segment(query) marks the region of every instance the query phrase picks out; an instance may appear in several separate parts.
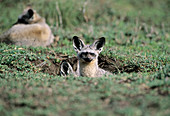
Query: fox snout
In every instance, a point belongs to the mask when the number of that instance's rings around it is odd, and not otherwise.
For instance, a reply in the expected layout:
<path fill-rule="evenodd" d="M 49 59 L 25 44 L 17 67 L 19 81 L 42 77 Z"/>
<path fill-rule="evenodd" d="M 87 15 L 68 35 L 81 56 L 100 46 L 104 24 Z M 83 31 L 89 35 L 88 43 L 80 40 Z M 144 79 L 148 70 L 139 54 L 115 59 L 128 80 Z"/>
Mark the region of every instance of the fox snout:
<path fill-rule="evenodd" d="M 81 58 L 86 62 L 90 62 L 94 59 L 89 58 Z"/>

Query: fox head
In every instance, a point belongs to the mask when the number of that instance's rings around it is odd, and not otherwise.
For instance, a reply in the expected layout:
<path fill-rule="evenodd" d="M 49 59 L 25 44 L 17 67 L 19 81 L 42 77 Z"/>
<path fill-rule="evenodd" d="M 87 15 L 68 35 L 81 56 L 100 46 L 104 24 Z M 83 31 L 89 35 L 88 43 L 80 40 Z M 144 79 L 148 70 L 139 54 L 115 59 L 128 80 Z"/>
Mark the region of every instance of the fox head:
<path fill-rule="evenodd" d="M 73 39 L 73 45 L 74 49 L 77 53 L 78 59 L 80 62 L 89 63 L 97 60 L 98 57 L 103 48 L 103 47 L 105 44 L 105 38 L 103 37 L 100 38 L 93 43 L 94 44 L 89 45 L 85 45 L 83 41 L 76 36 L 74 36 Z"/>
<path fill-rule="evenodd" d="M 36 11 L 32 9 L 25 9 L 23 13 L 19 16 L 17 22 L 13 25 L 18 24 L 31 24 L 36 23 L 41 19 L 40 15 L 38 15 Z"/>

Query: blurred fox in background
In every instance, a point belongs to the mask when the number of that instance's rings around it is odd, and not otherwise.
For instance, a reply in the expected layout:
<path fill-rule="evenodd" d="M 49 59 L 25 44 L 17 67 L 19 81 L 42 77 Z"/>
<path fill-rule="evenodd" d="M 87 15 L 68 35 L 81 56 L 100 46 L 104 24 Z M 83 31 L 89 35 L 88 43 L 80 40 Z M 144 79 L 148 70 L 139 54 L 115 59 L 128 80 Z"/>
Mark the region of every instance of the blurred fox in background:
<path fill-rule="evenodd" d="M 11 28 L 1 35 L 0 36 L 0 42 L 4 42 L 8 44 L 22 45 L 27 46 L 47 46 L 51 44 L 53 42 L 54 38 L 54 37 L 49 26 L 47 24 L 44 18 L 43 18 L 34 10 L 30 8 L 26 8 L 23 13 L 19 16 L 17 21 Z"/>

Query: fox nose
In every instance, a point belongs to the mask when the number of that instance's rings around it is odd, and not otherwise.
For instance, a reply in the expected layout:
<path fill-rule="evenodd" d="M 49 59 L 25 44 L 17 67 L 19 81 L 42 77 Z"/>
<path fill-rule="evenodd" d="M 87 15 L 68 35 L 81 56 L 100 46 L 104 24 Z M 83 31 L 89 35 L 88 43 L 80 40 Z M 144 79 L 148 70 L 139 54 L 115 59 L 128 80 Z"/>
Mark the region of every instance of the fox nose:
<path fill-rule="evenodd" d="M 88 58 L 83 58 L 83 60 L 87 62 L 90 62 L 94 59 Z"/>

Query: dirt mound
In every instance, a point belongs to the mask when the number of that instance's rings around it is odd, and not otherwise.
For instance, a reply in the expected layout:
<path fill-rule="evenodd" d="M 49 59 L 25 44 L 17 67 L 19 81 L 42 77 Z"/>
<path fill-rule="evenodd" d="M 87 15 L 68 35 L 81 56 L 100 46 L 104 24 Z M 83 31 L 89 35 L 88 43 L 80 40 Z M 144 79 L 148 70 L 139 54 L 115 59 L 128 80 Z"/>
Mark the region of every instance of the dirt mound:
<path fill-rule="evenodd" d="M 98 63 L 100 68 L 104 69 L 113 73 L 121 73 L 125 72 L 129 73 L 133 72 L 137 72 L 141 71 L 140 67 L 136 65 L 132 64 L 134 65 L 130 64 L 124 64 L 123 61 L 119 60 L 120 59 L 110 58 L 106 56 L 100 55 L 98 59 Z"/>
<path fill-rule="evenodd" d="M 107 56 L 100 55 L 98 59 L 98 63 L 100 68 L 104 69 L 113 73 L 121 73 L 125 72 L 129 73 L 134 72 L 139 72 L 141 68 L 136 65 L 131 65 L 125 64 L 127 65 L 123 64 L 123 62 L 121 60 L 107 57 Z M 70 63 L 73 68 L 73 70 L 76 70 L 77 68 L 77 61 L 78 61 L 76 57 L 68 58 L 68 56 L 66 55 L 61 54 L 57 54 L 57 58 L 62 62 L 59 63 L 58 61 L 56 64 L 55 60 L 57 59 L 49 59 L 49 63 L 42 61 L 35 61 L 34 64 L 39 67 L 40 67 L 42 72 L 47 73 L 51 75 L 59 75 L 60 73 L 60 66 L 63 61 L 66 61 Z"/>

